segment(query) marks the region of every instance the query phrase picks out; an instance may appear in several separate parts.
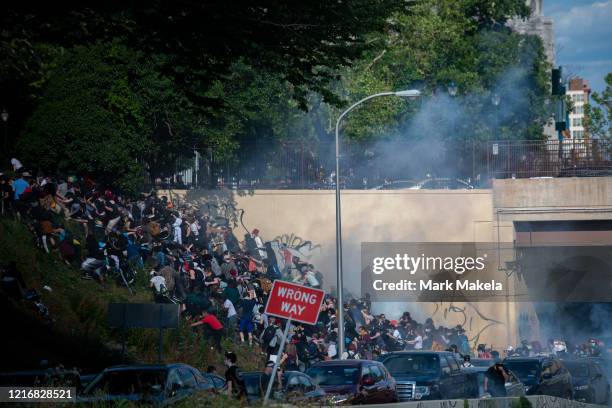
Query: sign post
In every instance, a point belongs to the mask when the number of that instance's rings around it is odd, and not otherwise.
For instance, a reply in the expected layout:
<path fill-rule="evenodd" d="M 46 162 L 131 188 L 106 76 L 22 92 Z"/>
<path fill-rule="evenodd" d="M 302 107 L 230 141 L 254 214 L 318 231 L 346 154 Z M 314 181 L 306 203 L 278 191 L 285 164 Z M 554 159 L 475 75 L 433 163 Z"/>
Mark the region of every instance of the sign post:
<path fill-rule="evenodd" d="M 126 346 L 126 332 L 127 328 L 159 328 L 158 359 L 160 363 L 162 359 L 163 333 L 163 328 L 178 328 L 179 324 L 179 305 L 175 304 L 161 304 L 149 303 L 145 304 L 129 303 L 111 303 L 108 307 L 107 318 L 109 326 L 121 329 L 123 338 L 122 351 L 123 357 L 125 360 Z"/>
<path fill-rule="evenodd" d="M 289 327 L 291 323 L 291 319 L 288 319 L 285 328 L 277 356 L 274 362 L 273 370 L 269 381 L 266 389 L 266 393 L 264 399 L 263 405 L 267 405 L 271 392 L 281 359 L 283 354 Z"/>
<path fill-rule="evenodd" d="M 287 319 L 276 360 L 275 359 L 272 373 L 266 389 L 266 393 L 264 399 L 264 406 L 268 402 L 285 346 L 289 328 L 293 320 L 312 325 L 316 324 L 321 306 L 325 295 L 324 291 L 285 281 L 275 280 L 269 295 L 265 310 L 266 315 Z"/>

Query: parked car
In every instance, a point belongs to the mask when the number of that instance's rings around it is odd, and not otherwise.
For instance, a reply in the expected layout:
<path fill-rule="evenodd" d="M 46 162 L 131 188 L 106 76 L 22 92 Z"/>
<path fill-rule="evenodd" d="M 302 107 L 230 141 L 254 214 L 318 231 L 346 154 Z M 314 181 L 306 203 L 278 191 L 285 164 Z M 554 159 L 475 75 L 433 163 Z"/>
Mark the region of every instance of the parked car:
<path fill-rule="evenodd" d="M 307 374 L 328 394 L 334 395 L 327 402 L 334 404 L 372 404 L 398 402 L 398 395 L 396 389 L 396 381 L 382 363 L 369 360 L 335 360 L 320 362 L 315 364 L 307 370 Z"/>
<path fill-rule="evenodd" d="M 397 180 L 393 181 L 386 182 L 381 185 L 371 188 L 374 190 L 393 190 L 408 189 L 415 186 L 418 182 L 411 180 Z"/>
<path fill-rule="evenodd" d="M 562 364 L 560 360 L 554 357 L 509 357 L 503 360 L 503 364 L 517 376 L 525 386 L 526 395 L 549 395 L 569 399 L 573 399 L 573 389 L 571 375 L 567 369 Z"/>
<path fill-rule="evenodd" d="M 412 190 L 431 189 L 453 189 L 451 190 L 460 189 L 474 189 L 474 186 L 468 182 L 464 180 L 451 178 L 431 178 L 419 182 L 415 185 L 408 188 Z"/>
<path fill-rule="evenodd" d="M 281 380 L 282 390 L 276 390 L 271 394 L 271 398 L 279 402 L 284 402 L 292 404 L 317 403 L 321 403 L 325 402 L 325 391 L 320 387 L 307 375 L 301 372 L 295 371 L 287 371 L 282 374 Z M 262 394 L 265 393 L 265 384 L 261 384 L 261 380 L 262 372 L 248 372 L 241 375 L 245 382 L 247 394 L 247 399 L 250 405 L 259 403 L 262 399 Z"/>
<path fill-rule="evenodd" d="M 487 368 L 490 367 L 495 364 L 496 360 L 495 359 L 475 358 L 470 360 L 470 361 L 474 367 L 483 367 Z"/>
<path fill-rule="evenodd" d="M 183 400 L 199 392 L 210 391 L 215 389 L 213 382 L 203 376 L 200 371 L 188 365 L 182 364 L 162 364 L 158 365 L 130 365 L 110 367 L 104 370 L 89 384 L 78 398 L 78 402 L 90 403 L 99 402 L 108 402 L 126 400 L 138 403 L 148 403 L 161 406 L 167 406 Z"/>
<path fill-rule="evenodd" d="M 81 388 L 76 391 L 80 394 L 96 377 L 100 374 L 99 373 L 95 374 L 91 374 L 81 375 L 80 378 L 80 387 Z"/>
<path fill-rule="evenodd" d="M 607 376 L 603 373 L 601 368 L 595 362 L 590 359 L 582 359 L 572 360 L 562 360 L 562 363 L 572 376 L 572 381 L 574 389 L 574 398 L 579 401 L 595 404 L 599 404 L 608 405 L 610 400 L 610 387 Z"/>
<path fill-rule="evenodd" d="M 490 393 L 484 391 L 484 380 L 486 373 L 490 366 L 476 366 L 468 368 L 463 368 L 463 371 L 468 374 L 468 382 L 467 384 L 465 398 L 489 398 L 491 397 Z M 506 395 L 509 397 L 520 397 L 526 395 L 525 386 L 513 372 L 504 366 L 505 369 L 508 373 L 509 377 L 505 384 Z M 490 359 L 481 359 L 484 361 L 495 361 Z"/>
<path fill-rule="evenodd" d="M 221 390 L 225 388 L 226 382 L 225 378 L 222 377 L 218 375 L 210 373 L 206 373 L 200 372 L 201 376 L 203 377 L 205 381 L 209 381 L 213 384 L 212 385 L 215 390 Z"/>
<path fill-rule="evenodd" d="M 461 369 L 460 364 L 454 353 L 448 352 L 418 351 L 403 351 L 389 353 L 381 356 L 380 360 L 395 379 L 397 383 L 397 393 L 400 401 L 427 399 L 449 399 L 464 398 L 468 389 L 468 374 Z"/>
<path fill-rule="evenodd" d="M 591 361 L 600 367 L 601 371 L 609 378 L 612 378 L 612 364 L 609 359 L 608 355 L 601 355 L 603 356 L 585 357 L 590 361 Z"/>

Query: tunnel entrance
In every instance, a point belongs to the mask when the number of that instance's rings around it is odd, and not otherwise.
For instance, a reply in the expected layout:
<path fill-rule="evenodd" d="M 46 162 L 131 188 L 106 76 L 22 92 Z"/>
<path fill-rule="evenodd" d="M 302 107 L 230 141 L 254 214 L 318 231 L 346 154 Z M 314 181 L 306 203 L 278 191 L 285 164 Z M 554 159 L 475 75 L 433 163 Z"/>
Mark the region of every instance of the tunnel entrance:
<path fill-rule="evenodd" d="M 516 241 L 515 239 L 516 255 L 520 276 L 524 281 L 531 299 L 535 299 L 534 308 L 538 318 L 540 329 L 540 336 L 544 338 L 563 338 L 575 343 L 582 343 L 590 337 L 604 338 L 608 339 L 607 344 L 612 343 L 612 220 L 591 220 L 589 221 L 559 221 L 515 222 Z"/>

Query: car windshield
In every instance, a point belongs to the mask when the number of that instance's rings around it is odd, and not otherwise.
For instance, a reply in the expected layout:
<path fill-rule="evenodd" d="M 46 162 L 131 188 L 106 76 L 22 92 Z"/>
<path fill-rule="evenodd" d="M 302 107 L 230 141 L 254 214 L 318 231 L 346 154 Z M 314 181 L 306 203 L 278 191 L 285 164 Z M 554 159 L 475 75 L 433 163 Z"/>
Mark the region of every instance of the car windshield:
<path fill-rule="evenodd" d="M 392 376 L 405 375 L 437 375 L 440 370 L 439 356 L 435 355 L 399 355 L 397 356 L 391 356 L 382 361 Z"/>
<path fill-rule="evenodd" d="M 318 366 L 310 368 L 307 373 L 312 379 L 314 383 L 324 386 L 341 385 L 353 385 L 358 383 L 360 375 L 360 369 L 358 366 L 332 365 L 327 365 L 323 366 Z"/>
<path fill-rule="evenodd" d="M 495 361 L 496 360 L 490 359 L 472 359 L 471 362 L 473 366 L 480 367 L 489 367 L 493 365 Z"/>
<path fill-rule="evenodd" d="M 522 382 L 527 385 L 531 385 L 537 383 L 539 376 L 539 363 L 536 361 L 516 361 L 506 360 L 503 365 L 509 370 L 513 372 L 520 380 Z"/>
<path fill-rule="evenodd" d="M 572 377 L 583 378 L 587 378 L 589 375 L 589 371 L 588 364 L 584 363 L 574 362 L 564 362 L 565 367 L 568 369 Z"/>
<path fill-rule="evenodd" d="M 111 371 L 105 373 L 91 384 L 85 391 L 84 394 L 89 395 L 101 394 L 112 395 L 151 394 L 157 394 L 163 391 L 165 387 L 167 371 L 163 370 L 126 370 L 124 371 Z"/>

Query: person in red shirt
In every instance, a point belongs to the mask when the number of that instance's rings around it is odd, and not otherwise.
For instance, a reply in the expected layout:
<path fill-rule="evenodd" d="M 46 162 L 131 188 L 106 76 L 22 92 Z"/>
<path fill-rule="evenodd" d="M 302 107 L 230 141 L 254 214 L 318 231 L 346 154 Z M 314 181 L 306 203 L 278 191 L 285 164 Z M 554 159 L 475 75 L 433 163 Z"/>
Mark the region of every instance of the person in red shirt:
<path fill-rule="evenodd" d="M 196 327 L 201 325 L 205 325 L 205 331 L 212 339 L 214 346 L 218 351 L 222 351 L 221 344 L 221 340 L 224 330 L 224 328 L 215 315 L 207 311 L 203 311 L 202 319 L 192 324 L 191 323 L 191 327 Z"/>

